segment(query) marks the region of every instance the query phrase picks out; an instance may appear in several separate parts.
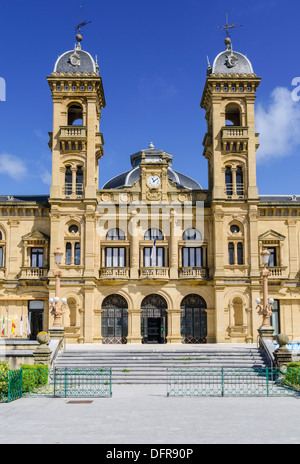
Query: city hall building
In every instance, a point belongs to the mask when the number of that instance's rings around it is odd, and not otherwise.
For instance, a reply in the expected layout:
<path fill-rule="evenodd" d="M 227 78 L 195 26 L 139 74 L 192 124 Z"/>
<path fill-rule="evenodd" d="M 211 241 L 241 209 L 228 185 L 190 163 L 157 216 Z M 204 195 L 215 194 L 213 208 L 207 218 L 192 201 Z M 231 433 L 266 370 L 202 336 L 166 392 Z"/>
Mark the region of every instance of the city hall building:
<path fill-rule="evenodd" d="M 52 186 L 48 196 L 0 196 L 0 321 L 5 327 L 2 337 L 11 338 L 13 320 L 16 326 L 14 337 L 35 338 L 40 329 L 47 331 L 53 323 L 48 299 L 55 298 L 55 265 L 54 253 L 59 247 L 63 252 L 61 286 L 61 297 L 68 301 L 63 320 L 67 342 L 71 344 L 170 343 L 255 343 L 262 318 L 258 314 L 256 299 L 262 297 L 261 263 L 260 254 L 264 247 L 270 251 L 269 293 L 275 301 L 272 322 L 276 333 L 284 332 L 294 340 L 300 337 L 300 196 L 261 196 L 258 191 L 256 176 L 256 153 L 260 140 L 255 130 L 255 108 L 256 92 L 261 80 L 255 73 L 248 58 L 233 49 L 230 39 L 226 39 L 225 48 L 208 68 L 201 104 L 207 123 L 207 133 L 203 135 L 203 155 L 208 161 L 209 189 L 204 191 L 198 182 L 175 170 L 176 161 L 171 154 L 152 145 L 128 157 L 128 172 L 118 173 L 99 190 L 99 174 L 104 142 L 100 127 L 101 113 L 106 104 L 97 60 L 81 48 L 81 36 L 75 48 L 59 57 L 48 80 L 53 101 L 53 124 L 49 145 L 52 152 Z"/>

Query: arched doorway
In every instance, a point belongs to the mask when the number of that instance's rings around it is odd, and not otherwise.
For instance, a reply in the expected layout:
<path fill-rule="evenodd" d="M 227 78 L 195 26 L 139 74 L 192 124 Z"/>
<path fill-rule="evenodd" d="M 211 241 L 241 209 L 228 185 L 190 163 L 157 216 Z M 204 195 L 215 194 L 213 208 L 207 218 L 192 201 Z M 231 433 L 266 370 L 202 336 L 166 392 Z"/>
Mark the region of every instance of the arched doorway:
<path fill-rule="evenodd" d="M 191 294 L 184 298 L 181 304 L 181 332 L 183 343 L 192 344 L 201 344 L 207 343 L 207 311 L 206 313 L 207 306 L 205 300 L 200 296 L 195 294 Z"/>
<path fill-rule="evenodd" d="M 103 344 L 127 344 L 128 326 L 128 311 L 127 313 L 128 306 L 125 298 L 119 295 L 110 295 L 103 301 L 102 308 L 103 311 L 102 316 L 102 330 Z"/>
<path fill-rule="evenodd" d="M 165 344 L 167 339 L 167 335 L 168 331 L 167 326 L 167 304 L 164 298 L 159 295 L 153 294 L 146 297 L 143 301 L 141 307 L 142 311 L 141 320 L 141 324 L 142 342 L 145 344 Z"/>

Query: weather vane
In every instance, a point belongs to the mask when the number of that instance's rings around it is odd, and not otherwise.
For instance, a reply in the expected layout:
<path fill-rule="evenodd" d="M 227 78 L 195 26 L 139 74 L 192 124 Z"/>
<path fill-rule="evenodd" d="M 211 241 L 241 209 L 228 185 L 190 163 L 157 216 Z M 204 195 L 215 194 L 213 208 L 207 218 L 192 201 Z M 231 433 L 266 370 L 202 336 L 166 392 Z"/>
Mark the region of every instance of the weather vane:
<path fill-rule="evenodd" d="M 218 26 L 222 31 L 226 31 L 226 35 L 228 39 L 230 36 L 229 32 L 232 28 L 233 29 L 240 27 L 243 27 L 243 25 L 229 24 L 228 15 L 228 11 L 226 11 L 226 25 L 224 26 Z"/>
<path fill-rule="evenodd" d="M 82 21 L 82 7 L 80 7 L 80 21 L 78 25 L 74 28 L 76 33 L 77 32 L 80 36 L 81 34 L 81 28 L 91 23 L 93 21 Z"/>

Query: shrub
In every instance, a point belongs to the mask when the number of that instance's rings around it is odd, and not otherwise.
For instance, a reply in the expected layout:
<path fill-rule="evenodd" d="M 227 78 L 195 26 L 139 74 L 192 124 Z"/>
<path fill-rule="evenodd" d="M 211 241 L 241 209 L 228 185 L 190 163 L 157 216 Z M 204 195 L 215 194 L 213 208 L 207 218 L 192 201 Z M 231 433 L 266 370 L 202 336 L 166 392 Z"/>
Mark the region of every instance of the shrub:
<path fill-rule="evenodd" d="M 23 372 L 23 392 L 29 392 L 48 383 L 48 375 L 49 371 L 48 366 L 42 365 L 20 365 Z"/>
<path fill-rule="evenodd" d="M 9 372 L 10 368 L 8 363 L 6 362 L 0 361 L 0 375 L 5 373 Z"/>
<path fill-rule="evenodd" d="M 287 371 L 285 379 L 287 384 L 291 386 L 299 387 L 300 385 L 300 363 L 294 362 L 293 363 L 289 363 L 287 366 Z"/>
<path fill-rule="evenodd" d="M 9 374 L 10 368 L 8 363 L 0 361 L 0 399 L 8 393 L 9 381 Z"/>

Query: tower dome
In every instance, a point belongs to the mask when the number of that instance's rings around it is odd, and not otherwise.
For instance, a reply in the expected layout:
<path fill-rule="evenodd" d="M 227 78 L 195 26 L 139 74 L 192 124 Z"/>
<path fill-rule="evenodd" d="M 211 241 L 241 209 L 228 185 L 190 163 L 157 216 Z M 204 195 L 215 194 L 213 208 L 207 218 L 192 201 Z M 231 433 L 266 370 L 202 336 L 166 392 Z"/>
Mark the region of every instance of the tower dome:
<path fill-rule="evenodd" d="M 231 40 L 228 36 L 225 41 L 226 49 L 225 51 L 220 53 L 215 59 L 211 72 L 214 74 L 252 74 L 254 73 L 252 65 L 249 59 L 244 55 L 240 53 L 233 50 Z"/>
<path fill-rule="evenodd" d="M 71 50 L 64 53 L 58 58 L 55 64 L 54 71 L 56 73 L 78 73 L 82 74 L 87 73 L 95 73 L 99 74 L 99 67 L 97 63 L 97 58 L 95 61 L 89 53 L 81 49 L 81 43 L 82 37 L 79 33 L 76 38 L 78 42 L 74 50 Z"/>

